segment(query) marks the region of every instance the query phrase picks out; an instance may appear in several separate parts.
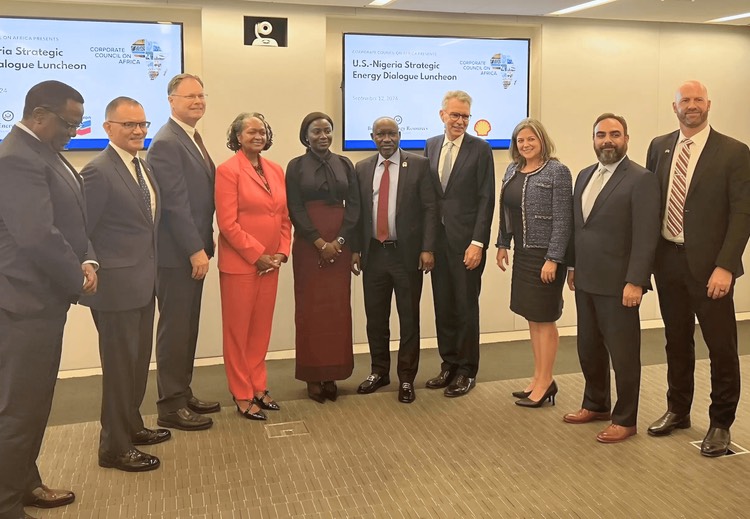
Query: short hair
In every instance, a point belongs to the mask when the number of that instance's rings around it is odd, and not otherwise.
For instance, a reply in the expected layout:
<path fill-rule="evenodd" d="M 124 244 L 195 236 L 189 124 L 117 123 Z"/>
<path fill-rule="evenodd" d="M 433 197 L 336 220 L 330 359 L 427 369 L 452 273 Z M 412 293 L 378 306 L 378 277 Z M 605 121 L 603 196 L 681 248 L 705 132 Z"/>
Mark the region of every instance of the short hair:
<path fill-rule="evenodd" d="M 525 118 L 517 124 L 512 133 L 510 151 L 511 158 L 514 163 L 522 167 L 526 164 L 526 159 L 520 153 L 516 144 L 516 140 L 518 135 L 522 130 L 527 129 L 531 130 L 539 140 L 541 145 L 541 154 L 543 162 L 546 162 L 553 158 L 555 150 L 555 146 L 541 122 L 532 118 Z"/>
<path fill-rule="evenodd" d="M 391 121 L 395 123 L 400 133 L 400 126 L 397 121 L 393 117 L 389 116 L 380 116 L 373 121 L 372 125 L 373 131 L 374 129 L 376 124 L 380 121 L 384 120 Z"/>
<path fill-rule="evenodd" d="M 456 99 L 461 102 L 466 102 L 470 107 L 472 103 L 472 99 L 470 95 L 464 91 L 460 90 L 447 91 L 444 97 L 442 103 L 442 109 L 446 111 L 448 103 L 450 99 Z"/>
<path fill-rule="evenodd" d="M 255 112 L 243 112 L 236 117 L 230 125 L 227 134 L 227 148 L 235 152 L 240 150 L 241 146 L 239 142 L 238 136 L 242 131 L 246 120 L 252 118 L 257 118 L 262 122 L 266 131 L 267 141 L 263 149 L 264 151 L 269 149 L 271 147 L 273 140 L 273 135 L 271 127 L 262 114 Z"/>
<path fill-rule="evenodd" d="M 602 121 L 608 119 L 614 119 L 618 121 L 623 126 L 624 135 L 628 136 L 628 128 L 627 123 L 624 117 L 613 113 L 602 113 L 596 120 L 593 125 L 592 129 L 592 133 L 596 134 L 595 133 L 596 126 Z"/>
<path fill-rule="evenodd" d="M 183 80 L 188 79 L 194 79 L 203 87 L 204 85 L 202 81 L 199 76 L 187 73 L 183 73 L 175 76 L 170 80 L 167 87 L 167 91 L 168 95 L 172 95 L 173 93 L 178 87 Z"/>
<path fill-rule="evenodd" d="M 132 98 L 125 96 L 119 96 L 108 103 L 105 109 L 105 120 L 109 120 L 110 115 L 116 110 L 123 104 L 128 104 L 132 106 L 143 106 L 138 101 Z"/>
<path fill-rule="evenodd" d="M 315 121 L 320 119 L 324 119 L 330 123 L 333 130 L 334 124 L 330 116 L 322 112 L 311 112 L 303 119 L 300 128 L 300 132 L 299 137 L 301 142 L 304 147 L 309 147 L 309 143 L 307 139 L 307 132 L 310 125 Z"/>
<path fill-rule="evenodd" d="M 23 118 L 30 117 L 34 109 L 40 107 L 44 107 L 56 112 L 63 110 L 69 100 L 83 104 L 85 100 L 80 93 L 72 87 L 59 81 L 53 80 L 47 80 L 39 83 L 33 86 L 26 95 L 23 113 Z"/>

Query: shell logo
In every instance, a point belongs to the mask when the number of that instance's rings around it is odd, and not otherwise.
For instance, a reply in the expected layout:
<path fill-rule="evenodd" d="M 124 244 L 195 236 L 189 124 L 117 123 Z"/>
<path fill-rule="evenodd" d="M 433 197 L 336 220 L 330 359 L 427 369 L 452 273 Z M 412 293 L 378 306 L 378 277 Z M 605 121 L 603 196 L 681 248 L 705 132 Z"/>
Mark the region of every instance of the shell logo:
<path fill-rule="evenodd" d="M 482 137 L 486 136 L 490 133 L 491 129 L 491 124 L 485 119 L 478 119 L 474 125 L 474 130 L 478 136 Z"/>

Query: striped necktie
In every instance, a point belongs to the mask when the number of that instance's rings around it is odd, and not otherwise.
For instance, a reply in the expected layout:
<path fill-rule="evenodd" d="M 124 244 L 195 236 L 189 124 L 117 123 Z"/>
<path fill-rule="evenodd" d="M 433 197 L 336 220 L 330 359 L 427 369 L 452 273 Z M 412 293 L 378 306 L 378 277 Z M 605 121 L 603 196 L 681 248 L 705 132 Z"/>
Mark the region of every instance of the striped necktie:
<path fill-rule="evenodd" d="M 683 231 L 683 225 L 684 209 L 687 191 L 687 172 L 691 154 L 690 147 L 694 142 L 689 139 L 682 140 L 682 148 L 675 163 L 672 181 L 672 186 L 667 206 L 667 229 L 673 237 L 679 236 Z"/>

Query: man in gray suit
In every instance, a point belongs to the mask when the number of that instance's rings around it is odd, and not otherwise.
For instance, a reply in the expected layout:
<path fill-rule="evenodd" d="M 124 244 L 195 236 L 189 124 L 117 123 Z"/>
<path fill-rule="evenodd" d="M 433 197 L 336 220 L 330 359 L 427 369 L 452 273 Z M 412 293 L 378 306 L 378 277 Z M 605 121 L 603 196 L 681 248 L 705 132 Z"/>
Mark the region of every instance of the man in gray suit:
<path fill-rule="evenodd" d="M 195 126 L 205 113 L 206 100 L 201 79 L 191 74 L 180 74 L 171 79 L 168 86 L 168 98 L 171 108 L 171 117 L 157 133 L 151 144 L 147 159 L 161 191 L 161 219 L 158 229 L 158 259 L 157 294 L 160 317 L 157 327 L 156 352 L 159 399 L 157 403 L 159 425 L 188 431 L 206 429 L 213 425 L 213 421 L 202 414 L 220 411 L 219 402 L 203 402 L 193 395 L 191 387 L 194 360 L 197 342 L 203 284 L 209 265 L 209 259 L 214 253 L 213 230 L 215 167 Z"/>
<path fill-rule="evenodd" d="M 145 428 L 139 409 L 145 393 L 152 346 L 156 277 L 156 244 L 155 227 L 158 223 L 159 196 L 155 180 L 137 152 L 143 148 L 148 126 L 143 108 L 136 100 L 126 97 L 117 97 L 106 106 L 104 128 L 110 139 L 109 146 L 82 170 L 87 203 L 88 233 L 100 263 L 98 291 L 94 296 L 81 298 L 81 304 L 89 306 L 99 334 L 99 347 L 103 376 L 103 384 L 99 466 L 133 472 L 152 470 L 159 466 L 158 458 L 140 451 L 133 446 L 155 444 L 169 439 L 171 434 L 167 429 L 153 430 Z"/>
<path fill-rule="evenodd" d="M 636 427 L 640 381 L 640 331 L 639 308 L 643 295 L 651 287 L 650 280 L 659 230 L 659 185 L 654 174 L 628 159 L 626 155 L 629 138 L 625 119 L 609 112 L 599 116 L 594 124 L 593 145 L 599 162 L 580 171 L 574 186 L 574 226 L 570 265 L 575 267 L 568 274 L 568 285 L 575 293 L 577 316 L 579 358 L 586 383 L 581 410 L 564 415 L 564 422 L 578 424 L 611 419 L 612 423 L 596 436 L 601 443 L 618 443 L 636 434 Z M 610 382 L 610 359 L 616 376 L 617 402 L 611 413 Z"/>
<path fill-rule="evenodd" d="M 371 393 L 390 382 L 389 322 L 392 298 L 395 293 L 401 333 L 398 356 L 399 402 L 410 403 L 416 399 L 413 384 L 418 368 L 420 348 L 420 302 L 424 275 L 433 269 L 437 218 L 436 200 L 429 175 L 429 163 L 426 158 L 399 150 L 400 132 L 397 122 L 388 116 L 374 121 L 371 135 L 379 153 L 357 163 L 356 170 L 360 190 L 361 210 L 357 232 L 352 242 L 352 271 L 358 275 L 362 267 L 368 339 L 372 361 L 371 373 L 358 389 L 358 393 Z"/>
<path fill-rule="evenodd" d="M 83 117 L 83 99 L 78 91 L 59 81 L 46 81 L 33 86 L 27 94 L 22 118 L 0 144 L 0 298 L 0 519 L 17 519 L 26 517 L 23 506 L 50 508 L 71 503 L 76 498 L 71 491 L 50 489 L 43 484 L 36 463 L 50 411 L 61 355 L 63 331 L 68 307 L 82 295 L 96 292 L 97 280 L 94 254 L 86 234 L 86 215 L 83 188 L 78 173 L 59 153 L 76 133 Z"/>

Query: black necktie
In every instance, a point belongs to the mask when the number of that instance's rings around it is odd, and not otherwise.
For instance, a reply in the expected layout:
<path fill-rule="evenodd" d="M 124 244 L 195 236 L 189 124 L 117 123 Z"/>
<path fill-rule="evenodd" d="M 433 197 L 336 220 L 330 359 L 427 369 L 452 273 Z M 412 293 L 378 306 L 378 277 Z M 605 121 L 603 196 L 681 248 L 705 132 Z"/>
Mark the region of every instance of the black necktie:
<path fill-rule="evenodd" d="M 151 198 L 149 189 L 142 172 L 139 159 L 136 156 L 133 160 L 133 164 L 135 165 L 135 169 L 138 182 L 146 207 L 148 216 L 151 223 L 153 223 L 152 207 L 151 202 Z"/>
<path fill-rule="evenodd" d="M 194 139 L 200 150 L 203 157 L 205 163 L 210 172 L 211 168 L 211 161 L 208 153 L 201 136 L 196 130 L 194 134 Z"/>

